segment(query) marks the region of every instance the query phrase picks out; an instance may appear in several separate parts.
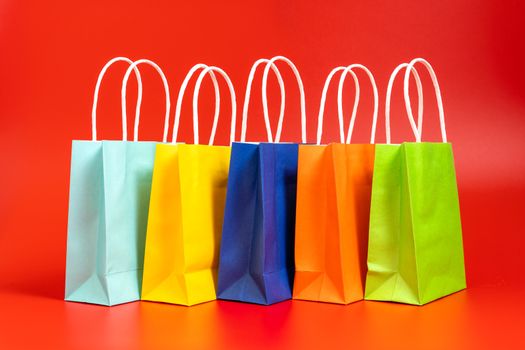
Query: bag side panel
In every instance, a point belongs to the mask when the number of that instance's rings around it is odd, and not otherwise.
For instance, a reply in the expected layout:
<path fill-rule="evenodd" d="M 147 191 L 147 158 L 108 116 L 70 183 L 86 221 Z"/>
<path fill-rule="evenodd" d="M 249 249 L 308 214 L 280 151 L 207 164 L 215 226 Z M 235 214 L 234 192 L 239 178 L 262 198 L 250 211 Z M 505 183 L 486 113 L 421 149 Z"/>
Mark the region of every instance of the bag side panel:
<path fill-rule="evenodd" d="M 109 304 L 107 285 L 105 278 L 106 272 L 105 217 L 102 142 L 82 141 L 73 141 L 72 146 L 68 221 L 65 300 L 107 305 Z"/>
<path fill-rule="evenodd" d="M 227 189 L 221 244 L 218 280 L 218 298 L 223 299 L 243 301 L 255 300 L 261 303 L 265 301 L 264 291 L 261 285 L 253 279 L 252 275 L 262 275 L 262 258 L 257 259 L 257 252 L 261 251 L 262 213 L 260 191 L 259 147 L 257 144 L 233 143 L 232 147 Z"/>
<path fill-rule="evenodd" d="M 372 185 L 367 265 L 368 269 L 365 290 L 365 299 L 370 300 L 396 301 L 415 304 L 419 303 L 418 295 L 410 278 L 416 274 L 414 251 L 410 252 L 410 245 L 413 241 L 411 231 L 411 223 L 406 174 L 402 145 L 375 145 L 374 171 Z"/>
<path fill-rule="evenodd" d="M 297 177 L 298 144 L 260 144 L 261 150 L 261 163 L 263 214 L 264 221 L 263 225 L 264 233 L 264 278 L 268 304 L 292 298 L 294 267 L 294 244 Z"/>
<path fill-rule="evenodd" d="M 334 173 L 336 181 L 337 208 L 339 221 L 339 247 L 341 256 L 342 282 L 345 303 L 352 302 L 363 299 L 366 274 L 366 266 L 370 210 L 371 191 L 375 150 L 375 146 L 367 144 L 334 144 Z"/>
<path fill-rule="evenodd" d="M 173 303 L 188 304 L 184 279 L 180 278 L 184 272 L 184 253 L 182 241 L 181 208 L 181 198 L 179 172 L 178 145 L 164 144 L 157 144 L 153 174 L 146 239 L 142 293 L 142 300 L 166 302 Z"/>

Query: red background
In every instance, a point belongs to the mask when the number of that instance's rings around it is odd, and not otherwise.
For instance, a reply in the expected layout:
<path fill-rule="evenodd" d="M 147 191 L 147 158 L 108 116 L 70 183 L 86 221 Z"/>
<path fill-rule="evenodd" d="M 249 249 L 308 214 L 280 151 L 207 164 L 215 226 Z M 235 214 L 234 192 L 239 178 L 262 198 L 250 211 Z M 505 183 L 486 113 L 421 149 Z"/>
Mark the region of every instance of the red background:
<path fill-rule="evenodd" d="M 191 345 L 200 349 L 209 346 L 230 348 L 247 344 L 292 348 L 327 346 L 460 347 L 469 345 L 505 347 L 504 343 L 518 347 L 520 315 L 523 311 L 524 257 L 525 136 L 525 3 L 518 1 L 331 1 L 222 1 L 24 1 L 4 0 L 0 5 L 0 148 L 2 157 L 0 207 L 0 348 L 54 347 L 123 347 Z M 428 58 L 437 72 L 443 94 L 449 139 L 454 145 L 463 224 L 468 290 L 420 308 L 380 303 L 361 302 L 346 307 L 302 302 L 287 302 L 267 308 L 216 301 L 192 308 L 138 302 L 109 309 L 63 302 L 69 175 L 71 140 L 91 138 L 90 112 L 96 76 L 105 62 L 115 56 L 152 59 L 162 67 L 170 82 L 172 105 L 184 75 L 193 64 L 201 62 L 225 68 L 236 87 L 240 112 L 249 69 L 256 59 L 280 54 L 293 60 L 301 72 L 306 90 L 309 142 L 315 141 L 319 97 L 326 74 L 335 66 L 361 62 L 374 72 L 380 93 L 378 142 L 384 142 L 384 96 L 389 75 L 396 65 L 416 57 Z M 112 69 L 102 87 L 99 111 L 98 134 L 105 139 L 120 139 L 120 81 L 126 65 L 121 64 Z M 161 139 L 164 106 L 161 83 L 152 69 L 144 66 L 144 97 L 140 139 Z M 283 67 L 288 99 L 283 139 L 299 141 L 299 102 L 293 76 Z M 365 76 L 361 75 L 363 99 L 353 140 L 367 143 L 371 123 L 371 94 Z M 393 141 L 412 140 L 398 83 L 393 98 Z M 426 106 L 424 136 L 426 140 L 439 140 L 437 115 L 428 79 L 425 75 Z M 264 138 L 258 78 L 255 83 L 248 136 L 252 140 Z M 212 113 L 210 82 L 205 82 L 201 99 L 201 139 L 208 139 Z M 337 140 L 335 92 L 331 90 L 327 107 L 324 141 Z M 228 143 L 229 113 L 227 90 L 223 89 L 223 110 L 218 135 L 218 143 Z M 191 143 L 191 94 L 183 108 L 182 139 Z M 274 126 L 278 105 L 275 80 L 271 78 L 271 109 Z M 352 85 L 348 84 L 345 104 L 348 114 L 352 99 Z"/>

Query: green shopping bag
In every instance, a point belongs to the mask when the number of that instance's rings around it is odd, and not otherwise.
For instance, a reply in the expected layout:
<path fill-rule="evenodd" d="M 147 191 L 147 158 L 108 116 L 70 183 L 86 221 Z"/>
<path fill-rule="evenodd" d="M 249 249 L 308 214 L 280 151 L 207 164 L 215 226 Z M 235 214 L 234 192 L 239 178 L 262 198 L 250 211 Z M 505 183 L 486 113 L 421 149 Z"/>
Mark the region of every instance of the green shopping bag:
<path fill-rule="evenodd" d="M 367 261 L 368 267 L 365 292 L 365 299 L 397 302 L 421 305 L 466 288 L 460 213 L 453 154 L 451 144 L 447 143 L 443 109 L 440 91 L 435 73 L 429 63 L 422 59 L 415 59 L 408 64 L 401 64 L 393 73 L 388 84 L 386 111 L 387 144 L 376 146 L 372 191 L 370 218 L 369 247 Z M 420 116 L 418 126 L 414 123 L 408 91 L 409 77 L 414 65 L 419 62 L 423 64 L 428 70 L 435 88 L 438 105 L 443 143 L 421 142 L 422 105 L 420 103 Z M 404 86 L 406 107 L 410 122 L 417 141 L 396 145 L 390 144 L 389 115 L 390 94 L 394 78 L 401 68 L 406 68 Z"/>

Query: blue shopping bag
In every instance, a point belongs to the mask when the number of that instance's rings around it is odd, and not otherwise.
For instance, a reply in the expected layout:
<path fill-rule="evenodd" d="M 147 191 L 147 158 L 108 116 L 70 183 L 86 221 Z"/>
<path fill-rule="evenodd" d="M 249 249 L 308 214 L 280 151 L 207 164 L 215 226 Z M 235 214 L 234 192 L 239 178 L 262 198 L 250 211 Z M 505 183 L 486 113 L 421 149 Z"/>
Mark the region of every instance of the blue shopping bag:
<path fill-rule="evenodd" d="M 65 300 L 106 305 L 112 305 L 139 300 L 140 296 L 145 238 L 154 157 L 157 142 L 137 142 L 139 109 L 142 92 L 142 85 L 137 68 L 138 64 L 147 63 L 155 67 L 163 79 L 167 99 L 164 136 L 166 141 L 169 118 L 169 91 L 166 79 L 159 66 L 148 60 L 140 60 L 133 62 L 126 58 L 118 57 L 107 63 L 100 73 L 96 87 L 92 118 L 93 128 L 93 137 L 91 141 L 73 141 L 71 167 L 67 251 Z M 100 83 L 107 69 L 116 61 L 125 61 L 131 64 L 124 77 L 123 86 L 123 141 L 98 141 L 96 135 L 96 107 Z M 125 93 L 128 78 L 133 69 L 137 75 L 138 89 L 137 111 L 135 124 L 134 141 L 128 143 L 126 128 Z"/>
<path fill-rule="evenodd" d="M 301 92 L 302 122 L 302 142 L 306 141 L 306 130 L 303 86 L 299 73 L 293 63 L 280 55 L 270 60 L 260 59 L 253 66 L 249 77 L 245 100 L 241 141 L 233 143 L 232 147 L 221 244 L 218 279 L 218 298 L 268 305 L 291 298 L 292 294 L 294 271 L 294 243 L 298 144 L 279 142 L 284 110 L 282 103 L 277 133 L 273 144 L 269 121 L 265 91 L 267 75 L 271 67 L 276 74 L 281 88 L 282 102 L 284 98 L 284 85 L 274 62 L 280 60 L 287 62 L 294 72 Z M 246 138 L 247 109 L 253 76 L 259 63 L 266 63 L 263 79 L 263 106 L 269 142 L 257 144 L 244 142 Z"/>

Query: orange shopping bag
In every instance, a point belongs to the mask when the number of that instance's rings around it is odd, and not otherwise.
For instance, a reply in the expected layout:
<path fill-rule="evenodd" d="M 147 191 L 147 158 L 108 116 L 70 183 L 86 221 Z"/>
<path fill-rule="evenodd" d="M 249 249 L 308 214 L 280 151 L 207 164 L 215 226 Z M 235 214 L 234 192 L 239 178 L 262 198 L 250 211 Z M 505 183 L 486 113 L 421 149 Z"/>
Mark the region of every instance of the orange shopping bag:
<path fill-rule="evenodd" d="M 366 272 L 369 214 L 374 156 L 374 142 L 378 108 L 378 96 L 376 84 L 372 74 L 365 66 L 354 64 L 347 67 L 338 67 L 332 70 L 326 80 L 321 98 L 318 122 L 317 145 L 299 145 L 295 250 L 295 274 L 293 298 L 298 299 L 346 304 L 363 299 Z M 359 68 L 366 72 L 372 84 L 374 96 L 374 107 L 371 140 L 370 144 L 350 144 L 359 98 L 359 84 L 353 68 Z M 339 82 L 338 101 L 340 143 L 321 145 L 322 127 L 326 94 L 332 77 L 339 71 L 343 71 Z M 356 87 L 356 96 L 346 142 L 344 138 L 342 110 L 342 88 L 346 75 L 351 73 Z"/>

